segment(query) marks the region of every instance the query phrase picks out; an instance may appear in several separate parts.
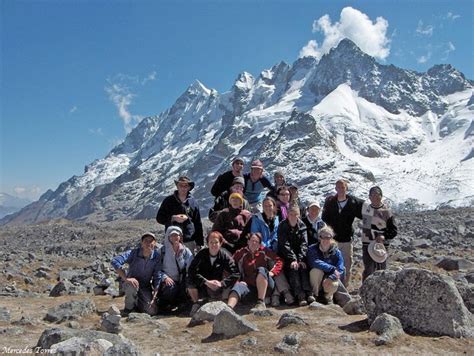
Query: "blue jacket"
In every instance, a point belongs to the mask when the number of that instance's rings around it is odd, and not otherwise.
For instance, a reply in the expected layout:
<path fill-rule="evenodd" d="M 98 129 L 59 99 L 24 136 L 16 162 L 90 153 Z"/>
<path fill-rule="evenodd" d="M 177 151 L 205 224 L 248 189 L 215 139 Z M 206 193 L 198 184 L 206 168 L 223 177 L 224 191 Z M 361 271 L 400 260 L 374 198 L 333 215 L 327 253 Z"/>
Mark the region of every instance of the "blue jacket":
<path fill-rule="evenodd" d="M 113 258 L 111 264 L 115 270 L 120 269 L 126 264 L 129 265 L 127 277 L 137 279 L 141 287 L 150 288 L 152 282 L 153 288 L 157 288 L 159 284 L 160 264 L 160 254 L 158 249 L 154 249 L 151 255 L 148 259 L 144 258 L 141 247 L 129 250 L 122 254 Z"/>
<path fill-rule="evenodd" d="M 260 202 L 262 202 L 265 196 L 264 189 L 266 188 L 271 191 L 275 189 L 271 183 L 266 176 L 262 176 L 258 181 L 254 183 L 250 178 L 250 172 L 243 175 L 245 183 L 244 192 L 245 199 L 246 198 L 250 204 L 254 204 Z"/>
<path fill-rule="evenodd" d="M 310 269 L 316 268 L 324 271 L 326 277 L 336 280 L 337 279 L 334 273 L 337 269 L 341 275 L 341 280 L 345 273 L 344 261 L 342 254 L 338 248 L 337 249 L 337 244 L 332 244 L 328 251 L 324 253 L 319 249 L 319 242 L 312 245 L 308 248 L 307 258 L 308 264 Z"/>
<path fill-rule="evenodd" d="M 257 213 L 252 217 L 251 222 L 251 233 L 260 232 L 262 235 L 262 244 L 266 247 L 271 249 L 275 252 L 279 251 L 278 250 L 278 238 L 277 231 L 278 233 L 279 220 L 278 216 L 275 216 L 274 221 L 274 227 L 273 231 L 270 231 L 270 227 L 268 225 L 265 221 L 262 213 Z"/>

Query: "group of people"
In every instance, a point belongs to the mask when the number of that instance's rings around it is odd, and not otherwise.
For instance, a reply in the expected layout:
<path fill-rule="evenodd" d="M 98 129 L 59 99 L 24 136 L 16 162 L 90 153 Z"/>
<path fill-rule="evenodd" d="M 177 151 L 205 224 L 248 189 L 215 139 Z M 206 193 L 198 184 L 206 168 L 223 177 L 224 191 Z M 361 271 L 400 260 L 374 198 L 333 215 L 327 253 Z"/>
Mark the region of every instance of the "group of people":
<path fill-rule="evenodd" d="M 346 288 L 350 280 L 353 250 L 354 220 L 358 218 L 362 220 L 361 228 L 363 248 L 363 281 L 376 270 L 385 269 L 389 242 L 398 233 L 391 210 L 383 201 L 382 189 L 376 185 L 370 189 L 367 202 L 348 193 L 349 182 L 340 178 L 335 185 L 336 194 L 327 197 L 322 208 L 317 200 L 302 205 L 296 184 L 289 184 L 281 171 L 275 172 L 273 184 L 264 174 L 263 163 L 259 160 L 252 161 L 249 173 L 243 173 L 244 160 L 237 156 L 231 163 L 232 169 L 218 176 L 211 189 L 215 201 L 207 216 L 213 224 L 205 239 L 198 202 L 191 194 L 195 184 L 189 177 L 181 176 L 175 181 L 176 190 L 161 203 L 156 218 L 157 222 L 165 226 L 164 244 L 158 249 L 156 236 L 152 233 L 143 234 L 140 246 L 114 258 L 111 263 L 123 282 L 125 297 L 125 313 L 135 310 L 153 315 L 162 310 L 172 310 L 189 305 L 193 315 L 207 300 L 224 300 L 233 309 L 239 302 L 254 301 L 254 309 L 260 310 L 269 305 L 277 308 L 282 302 L 304 306 L 315 301 L 345 305 L 351 298 Z M 128 272 L 123 268 L 128 263 Z"/>

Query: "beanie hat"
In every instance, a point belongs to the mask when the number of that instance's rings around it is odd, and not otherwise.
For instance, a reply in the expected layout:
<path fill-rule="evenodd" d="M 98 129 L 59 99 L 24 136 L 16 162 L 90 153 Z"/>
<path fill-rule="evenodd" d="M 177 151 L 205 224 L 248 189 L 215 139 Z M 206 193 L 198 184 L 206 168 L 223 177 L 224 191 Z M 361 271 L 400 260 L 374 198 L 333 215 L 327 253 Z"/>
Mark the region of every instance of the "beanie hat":
<path fill-rule="evenodd" d="M 373 186 L 375 187 L 371 187 L 369 191 L 369 195 L 373 194 L 371 193 L 380 194 L 378 195 L 383 196 L 381 188 L 378 186 Z"/>
<path fill-rule="evenodd" d="M 239 199 L 242 205 L 244 201 L 242 195 L 238 193 L 231 193 L 229 197 L 229 202 L 232 199 Z"/>

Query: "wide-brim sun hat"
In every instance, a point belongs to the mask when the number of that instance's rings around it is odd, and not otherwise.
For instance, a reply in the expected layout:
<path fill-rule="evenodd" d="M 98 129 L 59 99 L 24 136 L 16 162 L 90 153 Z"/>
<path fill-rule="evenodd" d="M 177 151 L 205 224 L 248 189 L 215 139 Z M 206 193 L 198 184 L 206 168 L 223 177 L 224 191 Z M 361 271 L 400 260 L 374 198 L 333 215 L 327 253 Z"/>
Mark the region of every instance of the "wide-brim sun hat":
<path fill-rule="evenodd" d="M 379 243 L 374 240 L 372 241 L 371 241 L 368 247 L 368 252 L 371 258 L 377 263 L 382 263 L 386 261 L 388 257 L 388 254 L 383 243 Z"/>
<path fill-rule="evenodd" d="M 187 183 L 189 186 L 191 191 L 194 188 L 195 184 L 189 177 L 185 176 L 181 176 L 178 178 L 179 179 L 174 181 L 176 186 L 178 186 L 178 183 Z"/>

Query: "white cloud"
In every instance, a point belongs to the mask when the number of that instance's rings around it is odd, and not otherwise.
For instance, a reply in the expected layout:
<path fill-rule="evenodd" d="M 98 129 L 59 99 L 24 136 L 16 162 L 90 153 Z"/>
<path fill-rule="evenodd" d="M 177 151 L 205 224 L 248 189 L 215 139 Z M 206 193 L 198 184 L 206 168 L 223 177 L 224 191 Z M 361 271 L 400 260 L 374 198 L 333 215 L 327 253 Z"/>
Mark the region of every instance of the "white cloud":
<path fill-rule="evenodd" d="M 337 46 L 342 39 L 347 38 L 353 41 L 361 50 L 370 55 L 383 60 L 387 58 L 390 53 L 390 40 L 387 36 L 388 21 L 382 17 L 377 17 L 374 22 L 365 14 L 351 7 L 345 7 L 341 12 L 339 21 L 333 23 L 327 14 L 321 17 L 313 22 L 313 33 L 322 32 L 324 38 L 320 47 L 315 40 L 310 40 L 306 46 L 301 49 L 300 53 L 300 57 L 310 55 L 319 59 L 325 54 L 329 52 L 331 48 Z"/>
<path fill-rule="evenodd" d="M 78 107 L 77 109 L 77 106 L 73 106 L 69 111 L 70 115 L 71 114 L 77 111 Z"/>
<path fill-rule="evenodd" d="M 455 20 L 461 17 L 459 14 L 455 14 L 451 12 L 448 12 L 447 15 L 447 19 L 450 20 L 454 21 Z"/>
<path fill-rule="evenodd" d="M 425 55 L 423 55 L 417 58 L 417 62 L 420 64 L 424 64 L 425 63 L 429 60 L 430 60 L 432 54 L 433 53 L 429 52 Z"/>
<path fill-rule="evenodd" d="M 124 124 L 124 130 L 128 133 L 140 122 L 143 116 L 131 113 L 130 108 L 136 95 L 137 97 L 136 91 L 138 91 L 140 86 L 144 86 L 147 82 L 155 80 L 157 74 L 155 70 L 147 75 L 142 79 L 138 76 L 134 76 L 126 74 L 120 73 L 111 78 L 107 79 L 108 85 L 104 88 L 110 99 L 115 105 L 117 108 L 119 117 L 121 118 Z"/>
<path fill-rule="evenodd" d="M 18 198 L 20 198 L 32 200 L 37 200 L 41 194 L 42 192 L 41 188 L 35 185 L 31 186 L 17 186 L 13 188 L 13 190 Z"/>
<path fill-rule="evenodd" d="M 91 134 L 99 136 L 103 136 L 104 134 L 102 128 L 96 128 L 98 129 L 90 128 L 89 131 Z"/>
<path fill-rule="evenodd" d="M 427 26 L 423 27 L 423 21 L 421 20 L 419 20 L 418 25 L 416 29 L 416 33 L 422 35 L 430 37 L 432 36 L 434 28 L 432 25 L 425 25 Z"/>
<path fill-rule="evenodd" d="M 443 61 L 448 59 L 450 53 L 456 50 L 456 48 L 452 42 L 450 40 L 446 45 L 446 50 L 444 50 L 443 54 L 444 54 L 442 59 Z"/>

